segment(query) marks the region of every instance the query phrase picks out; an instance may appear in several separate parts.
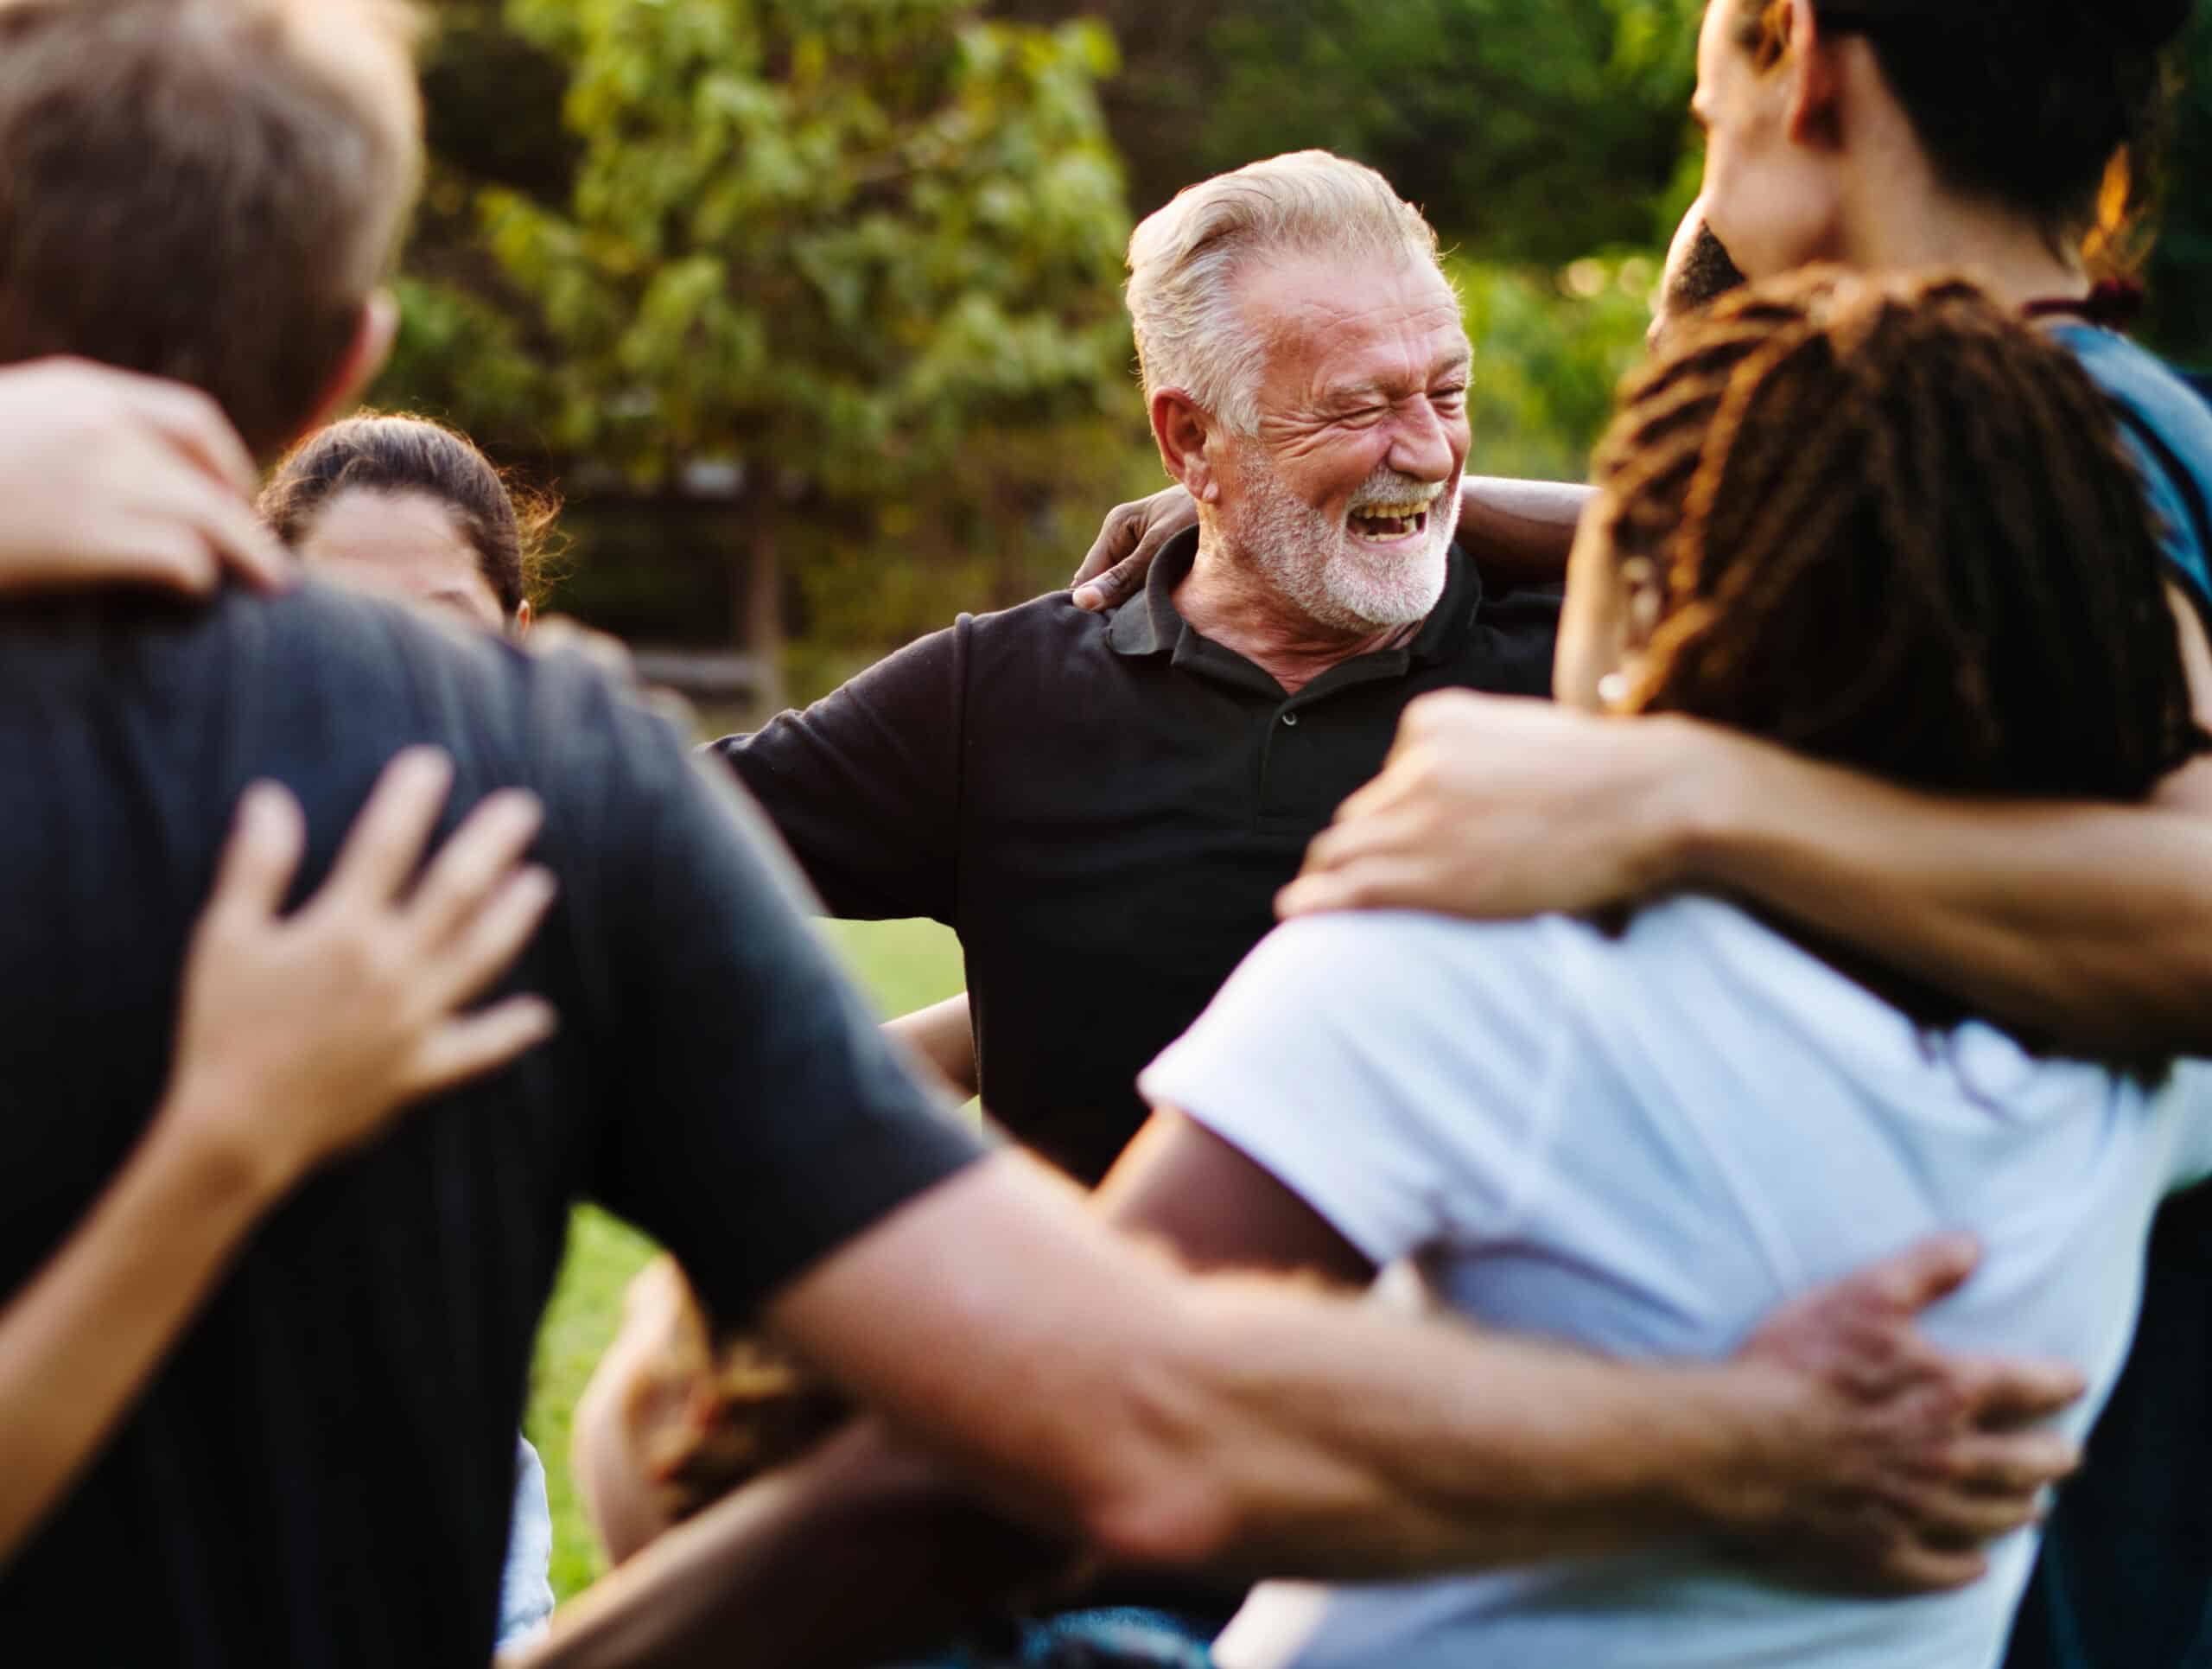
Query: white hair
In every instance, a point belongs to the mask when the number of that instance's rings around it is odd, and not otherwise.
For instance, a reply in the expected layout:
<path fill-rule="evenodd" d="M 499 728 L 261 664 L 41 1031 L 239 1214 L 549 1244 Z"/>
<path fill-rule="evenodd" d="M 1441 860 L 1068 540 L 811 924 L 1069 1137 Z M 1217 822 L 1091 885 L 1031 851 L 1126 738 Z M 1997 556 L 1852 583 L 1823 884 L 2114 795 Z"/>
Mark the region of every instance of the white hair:
<path fill-rule="evenodd" d="M 1137 227 L 1129 245 L 1128 298 L 1147 398 L 1164 388 L 1179 388 L 1233 431 L 1249 436 L 1258 429 L 1257 390 L 1268 344 L 1244 316 L 1238 303 L 1237 282 L 1249 258 L 1266 253 L 1402 257 L 1440 271 L 1436 234 L 1417 209 L 1400 198 L 1380 173 L 1326 152 L 1309 150 L 1257 162 L 1188 188 Z"/>

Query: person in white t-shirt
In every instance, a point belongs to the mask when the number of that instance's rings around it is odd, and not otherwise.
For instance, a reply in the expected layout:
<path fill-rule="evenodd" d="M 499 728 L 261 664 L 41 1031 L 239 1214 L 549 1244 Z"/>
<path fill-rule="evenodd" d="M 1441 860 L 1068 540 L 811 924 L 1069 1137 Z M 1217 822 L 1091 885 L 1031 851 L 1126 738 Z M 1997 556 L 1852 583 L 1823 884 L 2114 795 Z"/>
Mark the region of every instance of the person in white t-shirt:
<path fill-rule="evenodd" d="M 2078 1439 L 2109 1392 L 2133 1332 L 2149 1220 L 2165 1193 L 2212 1171 L 2212 1066 L 2050 1059 L 1932 991 L 1714 898 L 1680 897 L 1607 927 L 1560 917 L 1490 925 L 1404 914 L 1309 917 L 1271 935 L 1142 1082 L 1159 1114 L 1104 1187 L 1102 1203 L 1207 1261 L 1306 1267 L 1354 1279 L 1405 1259 L 1428 1296 L 1482 1323 L 1622 1357 L 1723 1358 L 1773 1306 L 1932 1231 L 1964 1227 L 1982 1239 L 1984 1265 L 1928 1322 L 1949 1347 L 2049 1352 L 2077 1363 L 2093 1389 L 2062 1423 Z M 2202 747 L 2162 591 L 2158 537 L 2099 394 L 2075 361 L 1960 281 L 1859 278 L 1811 274 L 1726 303 L 1634 381 L 1598 462 L 1600 497 L 1577 544 L 1556 678 L 1561 700 L 1619 711 L 1690 713 L 1936 792 L 2133 799 Z M 1998 1543 L 1983 1580 L 1959 1592 L 1902 1601 L 1821 1596 L 1766 1579 L 1730 1551 L 1699 1545 L 1397 1587 L 1262 1586 L 1214 1647 L 1223 1669 L 1821 1666 L 1980 1669 L 1997 1661 L 2036 1547 L 2029 1532 Z"/>

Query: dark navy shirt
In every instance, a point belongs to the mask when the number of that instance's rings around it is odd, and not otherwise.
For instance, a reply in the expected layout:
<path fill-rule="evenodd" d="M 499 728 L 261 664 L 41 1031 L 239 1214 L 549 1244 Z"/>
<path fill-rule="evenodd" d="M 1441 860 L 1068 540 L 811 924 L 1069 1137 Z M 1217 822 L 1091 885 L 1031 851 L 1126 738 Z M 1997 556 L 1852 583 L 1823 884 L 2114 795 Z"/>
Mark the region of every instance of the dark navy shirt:
<path fill-rule="evenodd" d="M 2212 1669 L 2212 1183 L 2170 1201 L 2154 1227 L 2137 1337 L 2126 1367 L 2090 1440 L 2083 1471 L 2062 1489 L 2015 1631 L 2006 1669 Z M 2080 324 L 2056 330 L 2113 398 L 2167 533 L 2175 580 L 2212 619 L 2212 409 L 2156 359 L 2113 334 Z"/>
<path fill-rule="evenodd" d="M 305 805 L 313 838 L 301 891 L 318 882 L 382 765 L 405 743 L 441 742 L 458 766 L 448 827 L 493 787 L 531 787 L 549 813 L 536 856 L 560 877 L 561 900 L 512 978 L 560 1010 L 560 1035 L 503 1073 L 409 1114 L 385 1140 L 315 1175 L 268 1220 L 69 1500 L 0 1571 L 0 1661 L 27 1666 L 469 1666 L 490 1661 L 531 1342 L 561 1258 L 570 1201 L 594 1197 L 667 1243 L 719 1312 L 739 1316 L 803 1268 L 970 1159 L 977 1145 L 909 1081 L 792 903 L 804 889 L 755 813 L 693 763 L 673 734 L 573 659 L 537 659 L 392 608 L 309 585 L 274 602 L 230 596 L 208 608 L 124 598 L 0 609 L 0 1298 L 19 1288 L 78 1222 L 143 1131 L 168 1070 L 182 952 L 241 789 L 259 777 L 288 783 Z"/>
<path fill-rule="evenodd" d="M 1064 592 L 957 625 L 909 646 L 811 707 L 715 745 L 778 825 L 832 913 L 861 918 L 929 916 L 957 929 L 964 951 L 985 1105 L 1014 1132 L 1087 1182 L 1102 1175 L 1144 1120 L 1136 1074 L 1194 1021 L 1237 964 L 1274 925 L 1273 901 L 1343 799 L 1380 770 L 1409 699 L 1450 685 L 1525 695 L 1548 695 L 1560 598 L 1555 588 L 1486 596 L 1472 564 L 1455 550 L 1442 600 L 1408 646 L 1348 660 L 1290 696 L 1261 667 L 1189 627 L 1172 601 L 1198 550 L 1193 531 L 1161 554 L 1143 592 L 1107 616 L 1077 610 Z"/>

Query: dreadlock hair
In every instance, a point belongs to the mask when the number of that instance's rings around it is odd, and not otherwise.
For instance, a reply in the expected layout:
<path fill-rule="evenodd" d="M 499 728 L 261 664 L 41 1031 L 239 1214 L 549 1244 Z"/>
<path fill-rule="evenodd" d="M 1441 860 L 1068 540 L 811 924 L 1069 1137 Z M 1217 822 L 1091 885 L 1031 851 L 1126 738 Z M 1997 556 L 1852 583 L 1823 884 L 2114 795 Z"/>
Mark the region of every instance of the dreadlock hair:
<path fill-rule="evenodd" d="M 1633 376 L 1595 462 L 1602 523 L 1617 563 L 1649 565 L 1656 621 L 1621 706 L 1694 715 L 1917 787 L 1956 794 L 2133 801 L 2209 743 L 2197 727 L 2164 584 L 2160 531 L 2104 395 L 2069 354 L 1959 277 L 1877 278 L 1815 269 L 1727 296 L 1686 325 L 1660 359 Z M 1883 992 L 1923 1018 L 1958 1017 L 1956 1004 L 1885 984 Z"/>

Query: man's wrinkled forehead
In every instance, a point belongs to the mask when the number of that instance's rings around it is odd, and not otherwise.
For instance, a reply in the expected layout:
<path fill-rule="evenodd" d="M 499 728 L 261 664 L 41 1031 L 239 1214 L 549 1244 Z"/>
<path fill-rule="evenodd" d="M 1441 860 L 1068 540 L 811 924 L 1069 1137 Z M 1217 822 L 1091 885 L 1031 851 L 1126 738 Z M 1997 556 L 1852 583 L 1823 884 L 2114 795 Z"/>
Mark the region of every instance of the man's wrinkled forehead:
<path fill-rule="evenodd" d="M 1467 365 L 1471 354 L 1459 298 L 1434 264 L 1409 257 L 1349 258 L 1303 254 L 1256 264 L 1242 282 L 1240 304 L 1267 352 L 1269 383 L 1294 381 L 1300 388 L 1355 389 L 1366 385 L 1401 392 Z"/>

